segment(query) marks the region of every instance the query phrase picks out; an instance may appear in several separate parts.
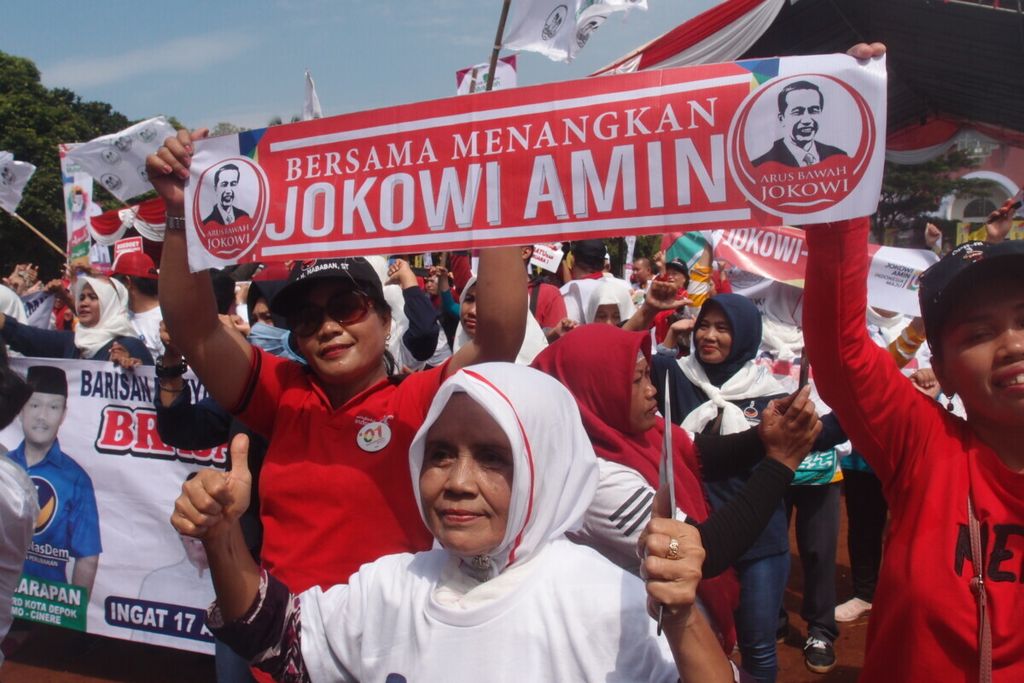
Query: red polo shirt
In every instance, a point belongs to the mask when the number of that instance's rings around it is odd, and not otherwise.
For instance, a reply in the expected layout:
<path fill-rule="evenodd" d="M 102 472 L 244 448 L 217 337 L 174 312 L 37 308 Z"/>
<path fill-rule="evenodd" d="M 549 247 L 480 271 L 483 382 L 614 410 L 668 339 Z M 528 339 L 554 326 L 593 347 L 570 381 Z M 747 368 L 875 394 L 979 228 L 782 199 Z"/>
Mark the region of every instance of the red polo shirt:
<path fill-rule="evenodd" d="M 242 421 L 268 438 L 269 444 L 260 475 L 261 518 L 264 526 L 262 564 L 296 594 L 315 585 L 325 587 L 344 582 L 363 564 L 388 554 L 429 550 L 433 541 L 416 507 L 408 463 L 408 448 L 443 380 L 444 366 L 409 376 L 403 381 L 383 380 L 334 409 L 313 374 L 303 366 L 256 349 L 247 390 L 235 413 Z"/>

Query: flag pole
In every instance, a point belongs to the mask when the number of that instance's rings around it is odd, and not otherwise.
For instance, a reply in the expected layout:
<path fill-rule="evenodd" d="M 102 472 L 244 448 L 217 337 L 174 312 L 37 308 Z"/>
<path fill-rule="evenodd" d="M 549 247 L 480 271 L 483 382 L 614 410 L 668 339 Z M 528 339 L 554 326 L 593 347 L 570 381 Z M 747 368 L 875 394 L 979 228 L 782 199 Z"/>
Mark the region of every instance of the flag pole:
<path fill-rule="evenodd" d="M 28 228 L 57 252 L 63 258 L 67 258 L 67 256 L 63 250 L 31 224 L 17 213 L 11 213 L 10 215 L 12 216 Z"/>
<path fill-rule="evenodd" d="M 489 67 L 489 72 L 485 91 L 491 91 L 493 87 L 496 68 L 500 50 L 501 50 L 505 26 L 511 2 L 511 0 L 504 0 L 496 35 L 494 47 L 490 58 Z"/>

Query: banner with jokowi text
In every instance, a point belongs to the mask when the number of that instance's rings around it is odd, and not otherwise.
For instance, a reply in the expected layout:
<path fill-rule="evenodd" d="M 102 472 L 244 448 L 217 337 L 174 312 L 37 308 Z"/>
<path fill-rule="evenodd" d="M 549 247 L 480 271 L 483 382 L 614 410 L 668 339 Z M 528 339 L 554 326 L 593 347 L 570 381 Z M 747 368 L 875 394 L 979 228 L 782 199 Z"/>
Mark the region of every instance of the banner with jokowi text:
<path fill-rule="evenodd" d="M 740 270 L 798 287 L 803 288 L 808 253 L 803 231 L 790 227 L 763 227 L 719 230 L 713 233 L 714 257 Z M 868 276 L 868 303 L 873 306 L 911 316 L 920 315 L 918 292 L 921 273 L 938 260 L 938 256 L 930 250 L 892 247 L 872 244 L 868 246 L 871 261 Z"/>
<path fill-rule="evenodd" d="M 886 80 L 884 58 L 862 63 L 844 54 L 757 60 L 619 75 L 458 97 L 260 129 L 198 142 L 185 195 L 190 267 L 196 270 L 242 262 L 473 248 L 671 231 L 822 222 L 872 214 L 877 204 L 883 166 Z"/>

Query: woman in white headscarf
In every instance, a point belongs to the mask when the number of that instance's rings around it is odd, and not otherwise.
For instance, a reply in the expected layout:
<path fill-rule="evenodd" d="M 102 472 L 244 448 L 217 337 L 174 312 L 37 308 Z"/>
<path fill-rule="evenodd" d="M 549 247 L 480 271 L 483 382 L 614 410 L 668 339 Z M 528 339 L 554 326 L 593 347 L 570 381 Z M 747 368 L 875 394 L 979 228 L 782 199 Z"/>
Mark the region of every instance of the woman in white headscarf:
<path fill-rule="evenodd" d="M 474 275 L 467 283 L 460 296 L 460 321 L 456 331 L 453 347 L 453 352 L 457 353 L 460 348 L 476 337 L 476 283 L 477 279 Z M 544 332 L 531 313 L 527 309 L 525 336 L 515 361 L 518 365 L 529 365 L 533 360 L 547 345 L 547 339 Z"/>
<path fill-rule="evenodd" d="M 593 291 L 587 303 L 585 314 L 585 322 L 611 324 L 617 326 L 629 319 L 634 309 L 629 293 L 611 281 L 602 281 Z"/>
<path fill-rule="evenodd" d="M 218 597 L 208 621 L 222 639 L 260 667 L 287 681 L 524 680 L 553 681 L 734 681 L 736 675 L 694 601 L 703 555 L 695 528 L 672 519 L 652 519 L 640 543 L 646 583 L 587 548 L 568 541 L 564 533 L 578 527 L 597 486 L 598 466 L 573 397 L 556 380 L 532 369 L 509 364 L 483 364 L 458 371 L 443 384 L 410 448 L 410 467 L 423 520 L 436 539 L 435 551 L 387 556 L 364 566 L 343 585 L 311 589 L 295 597 L 240 550 L 237 514 L 248 504 L 244 438 L 232 444 L 232 472 L 211 472 L 186 483 L 171 520 L 177 531 L 204 540 Z M 648 612 L 656 614 L 663 604 L 666 639 L 659 638 Z"/>
<path fill-rule="evenodd" d="M 27 356 L 76 359 L 80 358 L 100 361 L 111 360 L 127 368 L 138 364 L 153 365 L 154 360 L 134 329 L 128 317 L 128 292 L 120 282 L 103 277 L 79 276 L 72 287 L 78 321 L 74 332 L 34 328 L 0 313 L 0 333 L 11 348 Z"/>

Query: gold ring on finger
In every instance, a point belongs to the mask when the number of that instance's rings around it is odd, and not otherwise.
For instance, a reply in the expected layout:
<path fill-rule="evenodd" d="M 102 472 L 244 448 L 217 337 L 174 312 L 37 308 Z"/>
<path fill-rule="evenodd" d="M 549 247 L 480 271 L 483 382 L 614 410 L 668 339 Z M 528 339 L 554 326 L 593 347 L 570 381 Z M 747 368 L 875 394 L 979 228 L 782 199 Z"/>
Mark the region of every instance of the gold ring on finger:
<path fill-rule="evenodd" d="M 668 545 L 668 549 L 667 558 L 673 560 L 679 559 L 679 541 L 675 538 L 671 538 Z"/>

